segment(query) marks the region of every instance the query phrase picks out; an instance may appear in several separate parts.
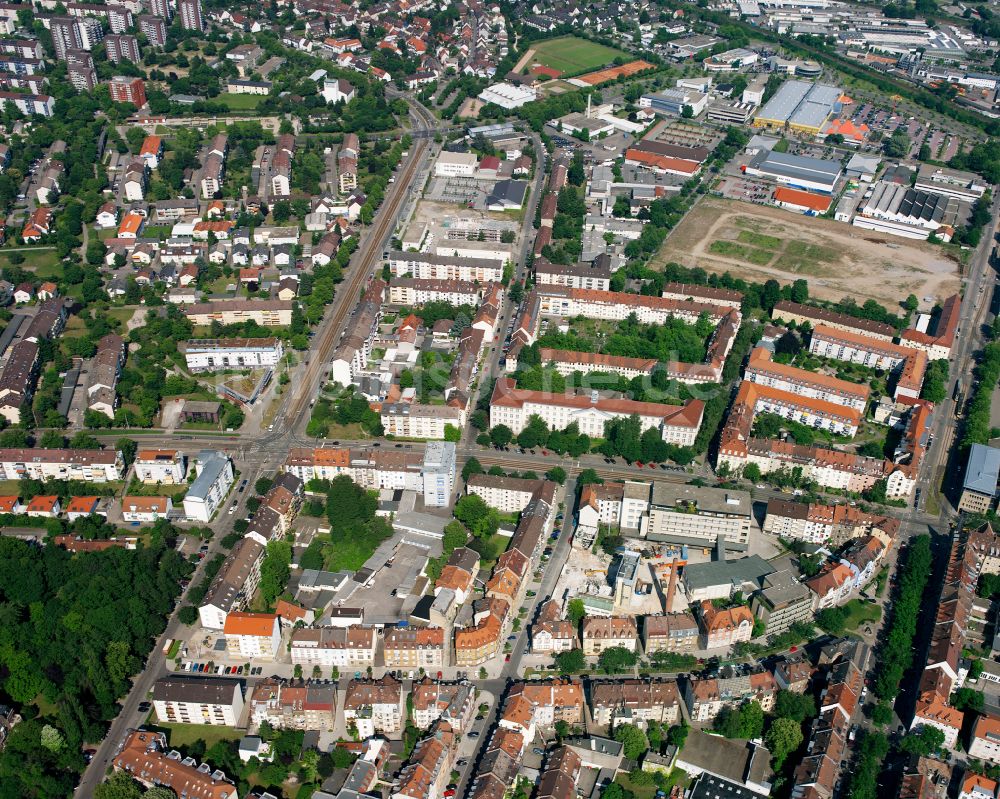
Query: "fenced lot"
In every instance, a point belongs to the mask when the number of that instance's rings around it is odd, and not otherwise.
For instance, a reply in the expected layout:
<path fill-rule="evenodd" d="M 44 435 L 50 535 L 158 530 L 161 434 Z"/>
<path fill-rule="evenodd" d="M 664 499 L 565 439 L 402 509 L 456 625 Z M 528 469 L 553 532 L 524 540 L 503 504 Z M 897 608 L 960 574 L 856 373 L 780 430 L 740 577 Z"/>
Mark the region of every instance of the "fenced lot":
<path fill-rule="evenodd" d="M 806 278 L 812 297 L 834 300 L 853 295 L 860 304 L 870 297 L 893 309 L 910 294 L 941 299 L 959 291 L 958 265 L 946 248 L 869 231 L 828 219 L 809 217 L 774 207 L 705 196 L 668 237 L 650 265 L 655 267 L 671 262 L 759 282 L 774 278 L 783 284 Z"/>

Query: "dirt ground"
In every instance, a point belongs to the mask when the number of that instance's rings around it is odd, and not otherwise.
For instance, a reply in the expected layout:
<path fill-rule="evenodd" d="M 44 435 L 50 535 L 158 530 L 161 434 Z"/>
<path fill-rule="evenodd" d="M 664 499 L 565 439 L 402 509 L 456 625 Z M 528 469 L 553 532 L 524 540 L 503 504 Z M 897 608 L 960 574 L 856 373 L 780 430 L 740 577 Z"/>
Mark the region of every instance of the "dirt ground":
<path fill-rule="evenodd" d="M 484 104 L 482 101 L 476 98 L 467 98 L 460 107 L 458 114 L 461 118 L 477 119 Z"/>
<path fill-rule="evenodd" d="M 776 208 L 705 196 L 670 235 L 650 265 L 654 267 L 671 262 L 759 282 L 773 278 L 784 284 L 805 277 L 813 297 L 835 301 L 853 295 L 860 304 L 872 298 L 892 308 L 912 293 L 920 299 L 922 308 L 959 291 L 959 265 L 947 252 L 934 245 L 876 233 L 831 220 L 808 217 Z"/>

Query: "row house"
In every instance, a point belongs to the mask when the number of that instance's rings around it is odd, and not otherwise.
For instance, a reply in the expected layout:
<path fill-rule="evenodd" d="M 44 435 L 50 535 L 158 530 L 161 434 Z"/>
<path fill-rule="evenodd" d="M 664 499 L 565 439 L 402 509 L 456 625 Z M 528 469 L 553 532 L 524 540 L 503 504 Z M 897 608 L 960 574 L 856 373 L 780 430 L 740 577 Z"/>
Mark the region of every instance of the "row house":
<path fill-rule="evenodd" d="M 367 367 L 382 315 L 382 306 L 387 286 L 382 280 L 375 279 L 371 283 L 352 313 L 332 360 L 330 368 L 330 379 L 344 386 L 351 386 Z"/>
<path fill-rule="evenodd" d="M 612 729 L 623 723 L 634 724 L 645 730 L 649 722 L 671 725 L 677 723 L 681 717 L 680 696 L 676 680 L 646 678 L 642 679 L 627 678 L 622 680 L 591 682 L 589 686 L 591 713 L 595 724 Z"/>
<path fill-rule="evenodd" d="M 413 724 L 423 730 L 429 729 L 437 720 L 442 720 L 458 733 L 463 733 L 469 729 L 476 712 L 476 689 L 469 683 L 445 683 L 425 678 L 418 682 L 414 682 L 412 690 Z"/>
<path fill-rule="evenodd" d="M 44 481 L 53 480 L 81 480 L 87 482 L 110 482 L 123 480 L 126 470 L 121 452 L 113 450 L 26 448 L 0 449 L 0 479 L 11 480 L 31 479 Z"/>
<path fill-rule="evenodd" d="M 869 397 L 869 390 L 867 386 L 836 378 L 813 371 L 799 368 L 773 361 L 769 350 L 763 347 L 756 347 L 751 353 L 749 361 L 744 372 L 744 379 L 751 382 L 808 398 L 845 406 L 863 412 L 866 408 Z"/>
<path fill-rule="evenodd" d="M 479 556 L 477 552 L 465 547 L 457 547 L 450 555 L 435 584 L 434 595 L 438 596 L 445 591 L 453 592 L 458 605 L 464 604 L 469 597 L 475 585 L 476 578 L 479 573 Z"/>
<path fill-rule="evenodd" d="M 578 795 L 577 788 L 583 767 L 581 756 L 568 746 L 561 746 L 552 752 L 541 775 L 535 795 L 536 799 L 575 799 Z"/>
<path fill-rule="evenodd" d="M 330 667 L 349 669 L 363 669 L 374 665 L 377 645 L 377 634 L 374 628 L 354 625 L 347 627 L 335 627 L 301 628 L 293 631 L 289 644 L 292 663 L 296 665 Z"/>
<path fill-rule="evenodd" d="M 624 648 L 634 652 L 638 650 L 638 632 L 635 617 L 628 616 L 603 618 L 589 617 L 584 619 L 582 626 L 582 642 L 584 655 L 590 657 L 599 655 L 604 650 L 617 647 Z"/>
<path fill-rule="evenodd" d="M 460 739 L 456 733 L 447 722 L 439 722 L 429 735 L 418 741 L 407 762 L 403 767 L 395 781 L 390 795 L 391 799 L 422 799 L 426 797 L 442 795 L 449 781 L 455 756 Z"/>
<path fill-rule="evenodd" d="M 729 647 L 736 643 L 750 641 L 753 634 L 754 618 L 750 608 L 742 605 L 724 609 L 716 608 L 709 600 L 703 600 L 698 609 L 698 620 L 701 633 L 701 644 L 703 649 L 713 649 L 719 647 Z"/>
<path fill-rule="evenodd" d="M 575 648 L 577 640 L 576 629 L 572 622 L 567 619 L 562 619 L 559 603 L 551 598 L 542 605 L 537 620 L 531 627 L 531 646 L 534 653 L 556 653 L 570 650 Z"/>
<path fill-rule="evenodd" d="M 346 724 L 356 727 L 360 739 L 372 737 L 377 733 L 391 736 L 402 731 L 404 725 L 405 713 L 402 684 L 390 676 L 386 675 L 380 679 L 374 680 L 352 679 L 348 685 L 345 694 L 343 713 Z"/>
<path fill-rule="evenodd" d="M 194 757 L 183 759 L 178 751 L 168 750 L 166 734 L 132 729 L 112 762 L 114 770 L 126 773 L 147 788 L 162 787 L 179 795 L 196 796 L 208 799 L 238 799 L 239 794 L 236 785 L 226 778 L 224 773 L 206 764 L 197 767 Z"/>
<path fill-rule="evenodd" d="M 445 638 L 445 630 L 440 627 L 392 627 L 385 630 L 383 637 L 384 663 L 387 669 L 400 669 L 411 671 L 422 669 L 426 671 L 437 670 L 447 665 L 448 655 Z"/>
<path fill-rule="evenodd" d="M 665 615 L 645 616 L 643 623 L 644 631 L 643 644 L 646 656 L 661 652 L 687 654 L 691 653 L 696 649 L 699 636 L 699 629 L 697 621 L 689 611 L 670 613 Z"/>
<path fill-rule="evenodd" d="M 724 707 L 736 708 L 748 701 L 757 701 L 765 712 L 772 710 L 775 704 L 778 686 L 771 672 L 763 671 L 753 674 L 730 678 L 706 679 L 696 678 L 685 681 L 683 689 L 684 698 L 691 720 L 698 722 L 711 722 Z"/>
<path fill-rule="evenodd" d="M 815 544 L 828 544 L 839 547 L 854 539 L 872 536 L 878 539 L 885 547 L 889 547 L 898 534 L 899 520 L 879 514 L 869 513 L 852 504 L 832 505 L 772 499 L 767 504 L 766 515 L 762 530 L 767 533 L 790 539 L 800 540 Z"/>
<path fill-rule="evenodd" d="M 287 681 L 270 677 L 257 682 L 254 686 L 249 697 L 250 719 L 253 724 L 259 725 L 265 721 L 277 729 L 312 730 L 324 731 L 333 729 L 335 724 L 337 691 L 336 685 L 314 683 L 309 681 Z"/>

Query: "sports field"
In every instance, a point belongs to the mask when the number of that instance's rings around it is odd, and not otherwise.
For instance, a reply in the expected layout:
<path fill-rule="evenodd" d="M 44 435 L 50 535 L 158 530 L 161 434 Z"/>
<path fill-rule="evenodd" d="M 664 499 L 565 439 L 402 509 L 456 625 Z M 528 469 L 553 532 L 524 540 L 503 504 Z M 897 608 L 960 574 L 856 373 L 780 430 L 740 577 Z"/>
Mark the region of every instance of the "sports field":
<path fill-rule="evenodd" d="M 231 111 L 246 111 L 255 110 L 265 96 L 261 95 L 245 94 L 238 94 L 222 93 L 216 99 L 221 102 L 225 103 Z"/>
<path fill-rule="evenodd" d="M 599 68 L 611 63 L 616 57 L 623 57 L 627 55 L 619 50 L 572 36 L 531 43 L 533 53 L 532 64 L 546 67 L 564 74 L 574 74 Z"/>

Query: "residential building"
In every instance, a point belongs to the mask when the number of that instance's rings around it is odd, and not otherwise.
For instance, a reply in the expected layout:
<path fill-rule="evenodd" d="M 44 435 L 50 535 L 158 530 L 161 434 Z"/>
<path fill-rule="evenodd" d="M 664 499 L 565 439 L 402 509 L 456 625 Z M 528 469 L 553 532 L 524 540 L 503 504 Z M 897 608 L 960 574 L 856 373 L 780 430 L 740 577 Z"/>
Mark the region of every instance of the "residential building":
<path fill-rule="evenodd" d="M 676 680 L 648 678 L 625 678 L 612 681 L 596 680 L 591 683 L 589 692 L 592 717 L 595 724 L 603 727 L 614 728 L 623 723 L 630 723 L 645 729 L 650 722 L 669 725 L 677 723 L 681 717 L 681 700 Z"/>
<path fill-rule="evenodd" d="M 140 32 L 144 34 L 151 45 L 157 47 L 163 47 L 166 43 L 166 25 L 162 17 L 150 15 L 139 15 L 138 20 L 139 28 Z"/>
<path fill-rule="evenodd" d="M 166 734 L 144 730 L 131 730 L 113 761 L 114 770 L 126 772 L 146 788 L 163 787 L 178 795 L 202 799 L 238 799 L 238 788 L 221 771 L 203 763 L 199 768 L 193 758 L 184 759 L 175 751 L 168 751 Z"/>
<path fill-rule="evenodd" d="M 188 518 L 208 523 L 214 516 L 227 494 L 234 481 L 234 472 L 232 463 L 227 454 L 220 451 L 206 449 L 199 452 L 194 462 L 194 468 L 197 476 L 190 486 L 183 500 L 184 511 Z"/>
<path fill-rule="evenodd" d="M 223 629 L 228 653 L 231 658 L 252 659 L 274 659 L 278 654 L 281 636 L 279 620 L 277 614 L 241 612 L 232 612 L 227 615 Z"/>
<path fill-rule="evenodd" d="M 424 504 L 429 507 L 447 507 L 450 503 L 450 499 L 454 485 L 456 469 L 456 445 L 452 442 L 431 441 L 426 444 L 421 469 L 423 481 L 422 487 Z"/>
<path fill-rule="evenodd" d="M 91 364 L 89 382 L 87 389 L 87 409 L 104 415 L 113 420 L 118 403 L 116 388 L 120 373 L 125 361 L 125 344 L 121 337 L 110 332 L 99 340 L 96 353 Z"/>
<path fill-rule="evenodd" d="M 248 606 L 260 582 L 260 569 L 266 547 L 252 538 L 245 538 L 239 541 L 227 557 L 212 583 L 199 608 L 200 621 L 202 626 L 209 629 L 223 630 L 228 612 L 241 610 Z"/>
<path fill-rule="evenodd" d="M 109 61 L 117 65 L 123 61 L 128 61 L 134 64 L 140 63 L 141 57 L 138 41 L 135 36 L 127 34 L 106 35 L 104 42 Z"/>
<path fill-rule="evenodd" d="M 125 496 L 122 499 L 122 519 L 127 522 L 152 522 L 162 518 L 168 518 L 173 508 L 171 497 Z"/>
<path fill-rule="evenodd" d="M 888 547 L 899 530 L 899 521 L 891 517 L 866 512 L 854 505 L 829 505 L 773 499 L 768 502 L 764 524 L 762 530 L 768 533 L 790 539 L 800 540 L 815 544 L 829 544 L 838 547 L 853 539 L 875 534 Z"/>
<path fill-rule="evenodd" d="M 449 782 L 455 755 L 458 747 L 459 739 L 449 724 L 441 723 L 434 728 L 429 735 L 418 741 L 409 758 L 394 782 L 391 799 L 421 799 L 425 797 L 442 795 Z"/>
<path fill-rule="evenodd" d="M 866 408 L 869 396 L 868 386 L 827 376 L 814 371 L 798 368 L 773 361 L 770 352 L 762 347 L 756 347 L 751 353 L 744 375 L 745 380 L 785 392 L 808 398 L 844 406 L 863 412 Z"/>
<path fill-rule="evenodd" d="M 79 92 L 86 93 L 92 90 L 96 86 L 98 81 L 94 62 L 90 53 L 85 50 L 73 48 L 67 51 L 65 58 L 66 62 L 67 76 L 71 85 Z"/>
<path fill-rule="evenodd" d="M 9 480 L 31 479 L 44 481 L 53 480 L 80 480 L 88 482 L 107 482 L 123 480 L 126 471 L 124 461 L 120 452 L 113 450 L 23 448 L 0 449 L 0 479 Z"/>
<path fill-rule="evenodd" d="M 386 435 L 402 438 L 423 439 L 443 441 L 452 431 L 461 431 L 464 426 L 464 412 L 459 408 L 447 406 L 400 402 L 402 403 L 383 403 L 380 412 L 380 421 Z"/>
<path fill-rule="evenodd" d="M 291 325 L 293 302 L 280 300 L 242 300 L 237 299 L 200 303 L 185 307 L 183 312 L 194 326 L 210 326 L 213 321 L 218 321 L 224 325 L 234 324 L 251 320 L 264 327 L 277 327 Z"/>
<path fill-rule="evenodd" d="M 352 679 L 346 688 L 343 712 L 346 724 L 355 726 L 361 739 L 373 737 L 376 732 L 391 735 L 402 731 L 405 713 L 404 708 L 402 683 L 387 675 L 377 680 Z"/>
<path fill-rule="evenodd" d="M 466 483 L 466 492 L 478 496 L 490 507 L 505 513 L 519 513 L 525 508 L 544 481 L 540 479 L 530 479 L 483 474 L 470 475 Z"/>
<path fill-rule="evenodd" d="M 339 344 L 333 355 L 330 368 L 330 379 L 346 387 L 353 384 L 367 367 L 383 312 L 382 308 L 386 290 L 386 282 L 374 278 L 350 316 Z"/>
<path fill-rule="evenodd" d="M 969 757 L 995 764 L 1000 763 L 1000 717 L 989 713 L 985 713 L 978 716 L 973 724 L 970 739 L 970 744 L 967 752 Z"/>
<path fill-rule="evenodd" d="M 691 720 L 702 723 L 712 721 L 724 707 L 735 708 L 748 701 L 757 701 L 765 712 L 770 712 L 774 708 L 779 687 L 770 671 L 760 671 L 754 673 L 725 678 L 692 678 L 685 681 L 683 688 L 684 698 Z"/>
<path fill-rule="evenodd" d="M 763 577 L 763 587 L 753 595 L 751 606 L 755 617 L 764 624 L 768 635 L 779 635 L 789 630 L 795 623 L 810 623 L 813 616 L 813 594 L 788 571 L 780 571 Z"/>
<path fill-rule="evenodd" d="M 583 620 L 582 629 L 582 646 L 584 655 L 589 657 L 598 655 L 606 649 L 620 647 L 634 651 L 638 651 L 638 633 L 635 619 L 631 617 L 614 617 L 604 618 L 588 617 Z"/>
<path fill-rule="evenodd" d="M 266 720 L 275 729 L 333 731 L 336 720 L 337 685 L 315 683 L 310 681 L 300 682 L 289 682 L 267 677 L 257 682 L 253 687 L 249 697 L 250 721 L 257 726 Z"/>
<path fill-rule="evenodd" d="M 356 625 L 345 627 L 322 627 L 297 629 L 292 632 L 290 640 L 291 663 L 304 666 L 335 667 L 349 669 L 363 669 L 374 665 L 377 643 L 377 637 L 375 628 Z"/>
<path fill-rule="evenodd" d="M 439 720 L 447 722 L 456 732 L 461 733 L 469 729 L 476 713 L 476 688 L 468 682 L 456 683 L 447 683 L 426 678 L 413 683 L 412 692 L 413 724 L 420 729 L 426 730 Z"/>
<path fill-rule="evenodd" d="M 562 429 L 575 422 L 582 433 L 596 437 L 603 437 L 605 423 L 612 419 L 638 415 L 643 429 L 654 428 L 666 442 L 682 446 L 692 446 L 700 426 L 705 404 L 699 400 L 688 400 L 684 405 L 676 406 L 622 399 L 602 398 L 596 391 L 589 394 L 554 394 L 517 388 L 513 380 L 503 377 L 496 381 L 490 403 L 490 427 L 504 424 L 516 434 L 524 429 L 532 415 L 540 416 L 551 429 Z"/>
<path fill-rule="evenodd" d="M 189 340 L 182 347 L 185 356 L 187 368 L 192 372 L 232 369 L 245 369 L 272 368 L 278 365 L 283 355 L 284 350 L 281 340 L 276 338 L 253 338 L 251 339 L 209 339 Z"/>
<path fill-rule="evenodd" d="M 709 649 L 720 647 L 728 647 L 735 643 L 748 641 L 752 638 L 754 618 L 749 608 L 745 606 L 738 606 L 726 609 L 717 609 L 709 600 L 704 600 L 699 607 L 698 618 L 702 636 L 702 648 Z"/>
<path fill-rule="evenodd" d="M 169 676 L 157 680 L 153 685 L 152 702 L 158 721 L 167 723 L 198 724 L 237 727 L 243 713 L 244 703 L 241 681 L 210 677 L 191 677 Z"/>
<path fill-rule="evenodd" d="M 813 594 L 813 606 L 815 610 L 820 610 L 841 605 L 849 599 L 854 587 L 851 570 L 846 564 L 832 564 L 821 570 L 819 574 L 804 581 L 806 586 Z"/>
<path fill-rule="evenodd" d="M 178 450 L 141 449 L 137 453 L 134 468 L 136 478 L 141 482 L 147 484 L 179 484 L 183 482 L 187 473 L 185 456 Z"/>
<path fill-rule="evenodd" d="M 177 11 L 181 21 L 181 27 L 188 30 L 204 31 L 204 25 L 200 0 L 176 0 Z"/>
<path fill-rule="evenodd" d="M 858 334 L 890 343 L 895 339 L 896 330 L 888 324 L 847 315 L 823 308 L 782 300 L 775 305 L 772 314 L 772 320 L 799 323 L 806 322 L 814 329 L 821 326 L 838 331 Z"/>
<path fill-rule="evenodd" d="M 145 83 L 140 77 L 114 76 L 110 82 L 109 87 L 111 98 L 114 102 L 129 103 L 141 109 L 146 103 Z"/>
<path fill-rule="evenodd" d="M 505 257 L 501 259 L 482 257 L 461 257 L 449 255 L 438 255 L 427 252 L 407 252 L 390 250 L 388 262 L 394 277 L 408 276 L 422 280 L 477 282 L 481 283 L 498 282 L 502 280 Z"/>
<path fill-rule="evenodd" d="M 645 654 L 649 656 L 657 652 L 678 653 L 692 653 L 697 647 L 699 632 L 698 623 L 690 612 L 669 613 L 665 615 L 645 616 L 643 622 L 643 646 Z"/>
<path fill-rule="evenodd" d="M 438 627 L 392 627 L 385 630 L 383 637 L 384 660 L 386 668 L 413 671 L 420 669 L 430 672 L 441 668 L 447 664 L 448 654 L 445 638 L 445 629 Z"/>

